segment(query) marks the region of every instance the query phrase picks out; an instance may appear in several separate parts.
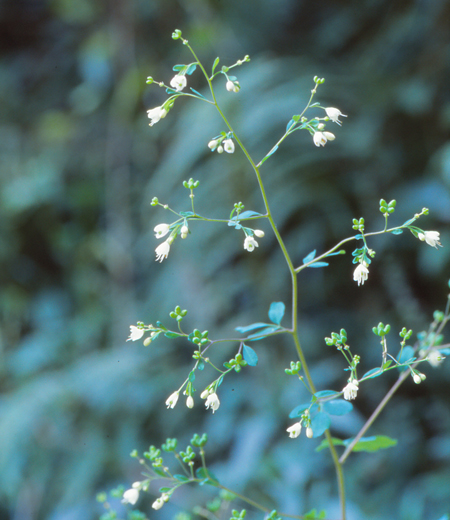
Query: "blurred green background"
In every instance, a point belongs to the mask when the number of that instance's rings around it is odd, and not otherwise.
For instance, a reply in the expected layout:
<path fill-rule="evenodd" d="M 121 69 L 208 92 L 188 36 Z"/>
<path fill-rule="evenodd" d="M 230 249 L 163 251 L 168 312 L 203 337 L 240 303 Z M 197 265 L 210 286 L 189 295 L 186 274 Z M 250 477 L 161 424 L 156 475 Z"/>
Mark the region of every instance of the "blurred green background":
<path fill-rule="evenodd" d="M 166 118 L 150 129 L 145 111 L 167 99 L 162 89 L 144 84 L 147 75 L 169 83 L 174 64 L 192 61 L 185 47 L 171 39 L 173 29 L 181 29 L 209 69 L 216 55 L 227 65 L 249 53 L 253 61 L 235 70 L 242 87 L 240 94 L 227 93 L 222 78 L 217 81 L 219 102 L 254 158 L 259 160 L 282 134 L 289 119 L 303 109 L 315 75 L 327 78 L 316 99 L 349 115 L 341 129 L 333 125 L 337 140 L 318 150 L 307 133 L 294 134 L 262 169 L 276 221 L 296 264 L 314 248 L 320 252 L 352 233 L 351 219 L 365 216 L 368 231 L 382 227 L 378 199 L 399 201 L 392 222 L 401 223 L 425 206 L 432 212 L 418 223 L 425 229 L 441 231 L 442 250 L 437 251 L 406 234 L 376 238 L 370 244 L 377 252 L 367 284 L 358 288 L 352 280 L 351 246 L 345 256 L 333 257 L 330 268 L 305 271 L 300 277 L 300 334 L 318 387 L 341 389 L 346 381 L 343 358 L 322 340 L 332 332 L 346 327 L 353 352 L 362 355 L 362 372 L 379 363 L 380 347 L 370 329 L 380 321 L 391 323 L 390 351 L 397 353 L 397 331 L 403 327 L 426 330 L 434 309 L 444 309 L 450 273 L 450 8 L 449 0 L 247 0 L 1 0 L 0 5 L 0 172 L 1 176 L 0 267 L 0 518 L 7 520 L 91 520 L 103 512 L 94 495 L 119 483 L 129 484 L 140 478 L 140 467 L 128 454 L 177 435 L 184 446 L 195 432 L 209 434 L 208 460 L 222 483 L 286 513 L 299 514 L 313 507 L 326 508 L 331 519 L 339 516 L 333 470 L 327 452 L 313 453 L 320 440 L 287 439 L 288 412 L 307 397 L 300 385 L 283 374 L 295 354 L 291 345 L 280 340 L 256 343 L 260 364 L 229 378 L 220 389 L 221 409 L 213 416 L 198 403 L 190 413 L 181 401 L 175 410 L 165 410 L 164 401 L 183 381 L 191 364 L 192 344 L 160 338 L 146 350 L 140 343 L 125 343 L 130 323 L 163 321 L 169 327 L 168 313 L 177 305 L 189 310 L 185 328 L 209 329 L 214 338 L 235 335 L 233 327 L 266 320 L 270 301 L 289 301 L 289 277 L 270 231 L 251 255 L 242 250 L 242 236 L 227 226 L 196 224 L 187 240 L 176 242 L 164 264 L 154 262 L 154 225 L 170 221 L 163 209 L 149 206 L 154 195 L 177 210 L 189 210 L 189 200 L 181 182 L 192 177 L 201 181 L 196 200 L 199 213 L 224 219 L 234 202 L 242 201 L 248 209 L 263 211 L 254 176 L 242 153 L 219 156 L 208 151 L 207 142 L 224 129 L 218 115 L 206 105 L 181 98 Z M 407 381 L 370 432 L 402 439 L 397 447 L 374 455 L 354 454 L 346 464 L 350 520 L 436 520 L 450 511 L 450 432 L 449 363 L 438 368 L 424 367 L 428 377 L 419 387 Z M 396 378 L 392 373 L 363 385 L 353 413 L 332 424 L 334 436 L 353 436 Z M 207 489 L 182 490 L 161 512 L 147 514 L 164 519 L 212 496 Z M 212 356 L 219 365 L 234 354 L 235 345 L 218 348 Z M 205 86 L 198 71 L 189 84 L 202 92 Z M 206 372 L 196 386 L 201 390 L 214 376 Z M 153 498 L 139 502 L 148 511 Z"/>

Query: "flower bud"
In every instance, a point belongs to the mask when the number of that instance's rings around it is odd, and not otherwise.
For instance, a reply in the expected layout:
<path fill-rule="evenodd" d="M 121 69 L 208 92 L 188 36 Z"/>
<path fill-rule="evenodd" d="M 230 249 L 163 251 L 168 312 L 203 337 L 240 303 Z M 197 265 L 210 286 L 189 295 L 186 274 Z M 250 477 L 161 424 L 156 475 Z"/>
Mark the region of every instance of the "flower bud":
<path fill-rule="evenodd" d="M 222 145 L 220 145 L 217 147 L 217 151 L 219 154 L 223 153 L 224 149 Z"/>
<path fill-rule="evenodd" d="M 189 229 L 187 225 L 183 225 L 181 228 L 180 233 L 182 239 L 184 239 L 188 236 L 189 232 Z"/>
<path fill-rule="evenodd" d="M 186 406 L 191 409 L 194 407 L 194 401 L 192 396 L 188 396 L 187 400 L 186 401 Z"/>
<path fill-rule="evenodd" d="M 254 230 L 254 234 L 259 238 L 265 237 L 263 236 L 265 235 L 264 231 L 260 230 Z"/>
<path fill-rule="evenodd" d="M 212 140 L 208 143 L 208 147 L 212 150 L 213 150 L 217 147 L 218 143 L 218 140 L 214 139 Z"/>

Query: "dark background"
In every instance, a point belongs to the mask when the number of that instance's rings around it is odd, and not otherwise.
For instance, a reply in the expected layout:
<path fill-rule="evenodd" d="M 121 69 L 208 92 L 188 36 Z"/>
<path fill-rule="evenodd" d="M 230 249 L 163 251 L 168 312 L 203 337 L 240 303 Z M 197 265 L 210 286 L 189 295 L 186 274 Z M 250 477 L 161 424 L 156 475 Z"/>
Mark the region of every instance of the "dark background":
<path fill-rule="evenodd" d="M 125 343 L 130 323 L 160 321 L 171 326 L 168 314 L 177 304 L 188 310 L 185 329 L 208 329 L 214 338 L 234 335 L 234 326 L 265 320 L 271 300 L 289 302 L 289 277 L 270 230 L 252 255 L 242 250 L 242 236 L 226 226 L 194 224 L 187 240 L 174 243 L 168 260 L 155 264 L 153 226 L 170 219 L 163 209 L 149 206 L 154 195 L 177 210 L 189 210 L 189 200 L 181 182 L 192 177 L 201 181 L 196 200 L 199 213 L 225 219 L 234 202 L 242 201 L 248 209 L 263 210 L 255 179 L 242 153 L 213 155 L 205 144 L 224 127 L 214 109 L 192 100 L 180 98 L 166 118 L 150 129 L 145 110 L 161 104 L 166 97 L 162 89 L 144 84 L 147 75 L 169 83 L 173 64 L 193 61 L 185 47 L 171 39 L 172 30 L 179 27 L 209 69 L 216 55 L 227 65 L 249 53 L 253 61 L 235 70 L 242 87 L 240 94 L 226 93 L 222 77 L 216 83 L 221 105 L 253 157 L 258 161 L 281 135 L 290 117 L 303 109 L 315 75 L 327 78 L 316 99 L 349 115 L 341 129 L 333 125 L 337 139 L 318 150 L 307 133 L 294 133 L 262 168 L 275 219 L 296 265 L 314 248 L 321 252 L 352 233 L 351 218 L 365 217 L 368 231 L 382 227 L 378 199 L 399 201 L 391 223 L 399 224 L 426 206 L 432 211 L 418 223 L 424 229 L 440 231 L 443 248 L 437 251 L 408 234 L 374 238 L 368 244 L 377 251 L 367 283 L 359 288 L 352 280 L 351 245 L 344 256 L 333 257 L 330 267 L 300 274 L 300 335 L 318 387 L 341 390 L 347 377 L 343 358 L 322 339 L 344 326 L 353 352 L 362 355 L 361 373 L 380 363 L 380 345 L 370 329 L 380 321 L 392 324 L 388 347 L 394 355 L 399 347 L 397 332 L 404 326 L 418 332 L 427 328 L 435 309 L 444 309 L 450 272 L 450 3 L 445 0 L 323 0 L 319 2 L 292 0 L 134 0 L 3 0 L 0 4 L 0 149 L 1 195 L 0 218 L 0 376 L 0 519 L 90 520 L 102 514 L 95 493 L 140 479 L 140 467 L 128 454 L 178 435 L 182 448 L 196 431 L 209 433 L 208 459 L 223 484 L 287 513 L 300 514 L 313 507 L 327 509 L 330 518 L 338 518 L 336 485 L 328 454 L 313 452 L 319 440 L 287 439 L 290 410 L 307 398 L 300 385 L 283 374 L 295 354 L 291 344 L 281 340 L 256 343 L 259 365 L 229 377 L 220 389 L 221 407 L 213 417 L 198 401 L 191 412 L 180 401 L 175 410 L 165 410 L 164 401 L 185 379 L 192 362 L 190 344 L 160 338 L 146 350 L 141 343 Z M 398 447 L 375 454 L 354 454 L 345 465 L 350 519 L 436 520 L 450 511 L 450 434 L 449 369 L 447 363 L 437 369 L 424 367 L 428 379 L 418 387 L 408 380 L 369 432 L 399 438 Z M 354 435 L 397 377 L 391 373 L 363 385 L 352 413 L 333 424 L 333 434 L 345 438 Z M 156 494 L 138 504 L 151 515 L 165 518 L 212 497 L 206 489 L 181 490 L 160 513 L 148 512 Z M 229 344 L 211 355 L 219 365 L 234 355 L 236 346 Z M 188 81 L 200 91 L 205 86 L 198 71 Z M 209 371 L 196 386 L 200 390 L 215 377 Z"/>

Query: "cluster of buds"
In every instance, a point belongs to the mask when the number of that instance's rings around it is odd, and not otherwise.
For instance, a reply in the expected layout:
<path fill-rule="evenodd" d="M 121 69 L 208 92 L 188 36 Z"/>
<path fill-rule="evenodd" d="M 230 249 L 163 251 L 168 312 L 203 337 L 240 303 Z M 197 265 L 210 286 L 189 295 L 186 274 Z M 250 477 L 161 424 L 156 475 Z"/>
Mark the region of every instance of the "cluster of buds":
<path fill-rule="evenodd" d="M 218 136 L 210 141 L 208 144 L 208 148 L 212 151 L 216 151 L 220 154 L 224 152 L 231 154 L 235 152 L 235 146 L 234 142 L 231 137 L 224 138 L 224 136 Z"/>
<path fill-rule="evenodd" d="M 165 236 L 170 232 L 170 236 L 162 243 L 155 249 L 156 255 L 156 261 L 161 262 L 168 257 L 170 251 L 170 247 L 174 241 L 178 234 L 179 234 L 182 239 L 185 239 L 189 233 L 189 229 L 186 221 L 181 225 L 175 226 L 164 223 L 158 224 L 154 229 L 155 236 L 157 239 L 161 238 Z"/>
<path fill-rule="evenodd" d="M 289 434 L 289 438 L 295 438 L 299 437 L 302 429 L 302 422 L 306 427 L 306 434 L 307 438 L 313 438 L 313 431 L 311 425 L 311 420 L 309 414 L 309 410 L 305 410 L 301 417 L 300 421 L 296 423 L 291 426 L 286 430 Z"/>
<path fill-rule="evenodd" d="M 248 235 L 247 235 L 244 241 L 244 249 L 248 251 L 249 252 L 253 252 L 256 247 L 260 247 L 254 236 Z M 264 236 L 264 231 L 260 230 L 253 230 L 254 235 L 259 238 L 265 237 Z"/>

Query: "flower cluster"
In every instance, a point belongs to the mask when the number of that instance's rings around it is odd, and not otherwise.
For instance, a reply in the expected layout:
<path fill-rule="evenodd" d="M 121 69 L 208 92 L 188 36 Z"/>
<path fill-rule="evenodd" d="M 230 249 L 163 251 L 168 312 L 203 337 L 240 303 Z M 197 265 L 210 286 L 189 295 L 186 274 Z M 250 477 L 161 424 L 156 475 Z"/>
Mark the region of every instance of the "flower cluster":
<path fill-rule="evenodd" d="M 323 123 L 317 124 L 317 128 L 310 132 L 313 133 L 313 140 L 314 144 L 318 147 L 323 146 L 329 141 L 333 141 L 335 139 L 335 135 L 332 133 L 327 131 L 323 131 L 325 127 Z M 340 116 L 347 117 L 347 116 L 341 113 L 339 109 L 333 107 L 329 107 L 324 109 L 328 117 L 322 118 L 326 121 L 330 120 L 341 126 L 341 122 L 339 119 Z"/>
<path fill-rule="evenodd" d="M 289 438 L 295 438 L 299 437 L 302 429 L 302 423 L 306 428 L 306 434 L 307 438 L 313 438 L 314 434 L 311 425 L 311 419 L 309 414 L 309 410 L 305 410 L 301 417 L 300 421 L 296 423 L 291 426 L 286 430 L 289 434 Z"/>
<path fill-rule="evenodd" d="M 345 400 L 353 400 L 357 397 L 357 393 L 359 389 L 358 385 L 358 381 L 355 379 L 351 379 L 343 390 L 343 396 Z"/>
<path fill-rule="evenodd" d="M 216 151 L 220 154 L 224 152 L 224 151 L 230 154 L 234 153 L 235 149 L 235 145 L 231 137 L 224 138 L 222 135 L 213 139 L 208 143 L 208 147 L 209 147 L 211 151 Z"/>

